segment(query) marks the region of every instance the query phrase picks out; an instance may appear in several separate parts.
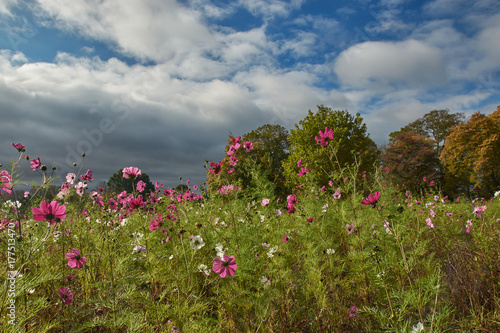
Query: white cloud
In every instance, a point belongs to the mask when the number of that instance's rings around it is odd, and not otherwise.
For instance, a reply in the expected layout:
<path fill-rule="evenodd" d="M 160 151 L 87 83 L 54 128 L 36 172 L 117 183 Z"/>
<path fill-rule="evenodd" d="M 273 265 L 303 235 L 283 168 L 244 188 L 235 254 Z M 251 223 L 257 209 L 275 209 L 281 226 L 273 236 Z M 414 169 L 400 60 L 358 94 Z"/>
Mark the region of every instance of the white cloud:
<path fill-rule="evenodd" d="M 10 10 L 10 8 L 15 6 L 18 2 L 18 0 L 0 0 L 0 15 L 3 14 L 8 16 L 12 16 L 12 14 Z"/>
<path fill-rule="evenodd" d="M 288 16 L 291 11 L 300 8 L 305 1 L 306 0 L 293 0 L 289 1 L 277 0 L 240 0 L 239 5 L 244 7 L 254 15 L 258 16 L 262 16 L 267 19 L 271 18 L 275 16 Z"/>
<path fill-rule="evenodd" d="M 56 1 L 46 0 L 37 0 L 43 14 L 55 20 L 58 27 L 66 30 L 78 32 L 82 36 L 115 44 L 116 48 L 125 54 L 145 60 L 163 61 L 175 56 L 196 50 L 201 51 L 212 48 L 217 41 L 209 30 L 200 21 L 198 12 L 179 6 L 175 0 L 161 1 L 145 0 L 141 2 L 112 0 L 108 1 L 60 0 Z"/>
<path fill-rule="evenodd" d="M 416 40 L 409 40 L 402 42 L 367 42 L 355 45 L 342 52 L 334 63 L 334 70 L 340 82 L 348 87 L 359 89 L 373 89 L 380 92 L 396 89 L 427 87 L 446 82 L 446 75 L 443 56 L 440 50 Z"/>

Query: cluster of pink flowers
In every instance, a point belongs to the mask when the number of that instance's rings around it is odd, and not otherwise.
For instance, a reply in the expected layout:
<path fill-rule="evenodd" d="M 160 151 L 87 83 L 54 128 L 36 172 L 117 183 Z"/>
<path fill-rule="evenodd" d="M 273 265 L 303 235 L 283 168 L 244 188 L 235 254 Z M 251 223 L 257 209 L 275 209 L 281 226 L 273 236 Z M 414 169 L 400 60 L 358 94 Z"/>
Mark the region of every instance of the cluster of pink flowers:
<path fill-rule="evenodd" d="M 306 174 L 309 170 L 307 167 L 302 167 L 298 174 L 296 174 L 300 177 Z"/>
<path fill-rule="evenodd" d="M 483 211 L 484 212 L 487 208 L 487 206 L 476 206 L 473 211 L 473 214 L 477 217 L 481 217 Z"/>
<path fill-rule="evenodd" d="M 231 184 L 229 185 L 224 185 L 220 188 L 218 189 L 216 193 L 221 194 L 229 194 L 233 192 L 234 191 L 238 192 L 237 191 L 241 190 L 241 188 L 237 186 Z"/>
<path fill-rule="evenodd" d="M 332 129 L 328 129 L 326 126 L 324 131 L 323 133 L 320 129 L 319 134 L 319 136 L 315 136 L 315 140 L 318 141 L 316 142 L 322 146 L 327 146 L 329 141 L 334 139 L 333 138 L 334 133 Z"/>
<path fill-rule="evenodd" d="M 288 203 L 287 207 L 288 209 L 288 213 L 290 214 L 296 211 L 295 206 L 297 203 L 297 198 L 295 194 L 293 194 L 288 196 L 287 197 L 287 203 Z"/>
<path fill-rule="evenodd" d="M 223 162 L 224 161 L 220 161 L 219 163 L 212 162 L 210 163 L 210 167 L 209 172 L 216 176 L 220 174 L 222 168 Z"/>

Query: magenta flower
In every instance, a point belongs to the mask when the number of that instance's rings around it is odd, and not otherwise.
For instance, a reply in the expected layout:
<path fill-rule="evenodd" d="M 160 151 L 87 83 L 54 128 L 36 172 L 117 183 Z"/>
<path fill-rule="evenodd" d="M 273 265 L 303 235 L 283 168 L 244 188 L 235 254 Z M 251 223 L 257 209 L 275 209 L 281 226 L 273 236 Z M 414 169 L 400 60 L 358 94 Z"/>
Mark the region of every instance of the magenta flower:
<path fill-rule="evenodd" d="M 329 140 L 333 140 L 333 137 L 334 133 L 332 129 L 327 129 L 329 128 L 325 127 L 325 131 L 323 132 L 320 130 L 319 132 L 320 136 L 315 136 L 315 140 L 318 141 L 316 142 L 322 146 L 327 146 Z"/>
<path fill-rule="evenodd" d="M 474 208 L 473 213 L 476 217 L 479 217 L 483 214 L 481 213 L 487 209 L 487 206 L 479 206 Z"/>
<path fill-rule="evenodd" d="M 65 304 L 69 305 L 70 304 L 74 302 L 73 295 L 74 297 L 74 291 L 73 291 L 66 287 L 61 287 L 59 290 L 59 295 Z"/>
<path fill-rule="evenodd" d="M 137 184 L 137 188 L 138 192 L 142 193 L 145 189 L 146 185 L 146 183 L 144 183 L 141 179 Z"/>
<path fill-rule="evenodd" d="M 285 244 L 286 244 L 289 238 L 288 235 L 285 235 L 282 240 L 284 245 Z"/>
<path fill-rule="evenodd" d="M 215 273 L 219 274 L 221 278 L 223 278 L 229 275 L 229 276 L 233 276 L 234 275 L 237 268 L 237 264 L 236 264 L 234 256 L 229 256 L 225 254 L 224 254 L 222 259 L 218 257 L 214 257 L 212 269 Z"/>
<path fill-rule="evenodd" d="M 136 178 L 141 175 L 141 170 L 136 167 L 134 167 L 130 166 L 132 167 L 127 167 L 122 170 L 123 176 L 123 178 L 132 180 Z"/>
<path fill-rule="evenodd" d="M 243 147 L 247 150 L 245 151 L 249 152 L 253 149 L 253 145 L 252 142 L 248 141 L 245 141 L 243 145 Z"/>
<path fill-rule="evenodd" d="M 357 314 L 359 310 L 356 306 L 352 306 L 349 311 L 349 318 L 357 318 Z"/>
<path fill-rule="evenodd" d="M 11 143 L 12 146 L 18 150 L 18 152 L 21 152 L 25 150 L 23 149 L 27 146 L 26 145 L 22 145 L 21 143 L 16 143 L 18 144 Z"/>
<path fill-rule="evenodd" d="M 222 168 L 223 161 L 218 162 L 220 163 L 211 162 L 210 164 L 210 168 L 209 172 L 216 176 L 221 172 L 221 168 Z"/>
<path fill-rule="evenodd" d="M 38 159 L 32 159 L 30 163 L 31 165 L 32 170 L 34 171 L 40 167 L 41 163 L 39 157 L 36 158 Z"/>
<path fill-rule="evenodd" d="M 61 221 L 66 217 L 65 213 L 66 207 L 65 205 L 61 205 L 56 201 L 52 201 L 50 204 L 45 200 L 40 203 L 40 208 L 36 207 L 32 208 L 33 215 L 33 219 L 38 222 L 45 220 L 46 221 L 51 223 L 51 225 Z"/>
<path fill-rule="evenodd" d="M 306 174 L 309 170 L 307 167 L 302 167 L 300 171 L 297 175 L 300 177 Z"/>
<path fill-rule="evenodd" d="M 83 264 L 85 264 L 87 260 L 86 261 L 86 257 L 81 256 L 79 250 L 73 247 L 72 252 L 66 254 L 66 257 L 68 261 L 68 266 L 71 268 L 75 268 L 75 267 L 79 269 L 83 267 Z"/>
<path fill-rule="evenodd" d="M 355 233 L 355 229 L 352 221 L 351 224 L 346 224 L 346 230 L 348 234 L 349 235 L 353 233 L 354 231 Z"/>
<path fill-rule="evenodd" d="M 92 181 L 93 179 L 93 177 L 92 170 L 88 169 L 86 173 L 87 174 L 81 175 L 81 180 L 86 181 Z"/>
<path fill-rule="evenodd" d="M 266 198 L 263 198 L 262 203 L 261 201 L 261 206 L 267 206 L 270 202 L 270 200 Z"/>
<path fill-rule="evenodd" d="M 297 166 L 300 167 L 302 166 L 302 159 L 299 159 L 297 162 Z"/>
<path fill-rule="evenodd" d="M 369 194 L 367 199 L 363 199 L 362 204 L 363 205 L 370 205 L 373 207 L 375 207 L 377 201 L 379 200 L 380 196 L 380 192 L 377 191 L 373 193 L 375 194 Z"/>
<path fill-rule="evenodd" d="M 2 170 L 0 173 L 0 189 L 9 194 L 12 192 L 12 178 L 10 174 L 5 170 Z"/>
<path fill-rule="evenodd" d="M 311 217 L 307 219 L 307 220 L 305 221 L 309 223 L 314 221 L 315 217 Z"/>
<path fill-rule="evenodd" d="M 434 225 L 431 219 L 432 218 L 427 218 L 426 221 L 427 226 L 430 228 L 434 228 Z"/>

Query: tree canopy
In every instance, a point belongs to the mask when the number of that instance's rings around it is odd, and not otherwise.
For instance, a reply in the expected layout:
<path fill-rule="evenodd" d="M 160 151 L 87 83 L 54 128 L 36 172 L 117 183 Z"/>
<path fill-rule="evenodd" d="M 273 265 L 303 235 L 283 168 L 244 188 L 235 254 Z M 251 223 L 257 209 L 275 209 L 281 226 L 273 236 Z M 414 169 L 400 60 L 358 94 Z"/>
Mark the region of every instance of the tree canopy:
<path fill-rule="evenodd" d="M 132 180 L 124 178 L 122 173 L 123 169 L 121 169 L 111 176 L 107 183 L 107 187 L 111 192 L 119 193 L 123 191 L 127 191 L 128 193 L 132 192 L 135 187 L 136 190 L 138 181 L 143 181 L 146 185 L 143 193 L 149 193 L 155 190 L 154 186 L 150 180 L 149 175 L 143 173 L 134 179 Z"/>
<path fill-rule="evenodd" d="M 434 140 L 436 153 L 439 156 L 446 139 L 450 132 L 451 128 L 461 123 L 464 119 L 464 113 L 451 113 L 446 109 L 441 110 L 434 110 L 429 112 L 422 117 L 403 127 L 398 131 L 390 133 L 390 141 L 394 140 L 396 135 L 403 132 L 412 132 L 418 135 L 427 137 Z"/>
<path fill-rule="evenodd" d="M 388 173 L 392 182 L 401 190 L 422 191 L 425 186 L 424 177 L 430 180 L 436 179 L 439 174 L 439 159 L 433 147 L 434 141 L 424 136 L 416 134 L 413 132 L 399 132 L 393 139 L 389 147 L 385 149 L 382 159 L 385 167 L 389 169 Z"/>
<path fill-rule="evenodd" d="M 479 112 L 474 113 L 469 120 L 458 125 L 453 128 L 448 136 L 441 155 L 441 160 L 449 172 L 458 179 L 467 180 L 471 183 L 484 190 L 489 194 L 500 187 L 500 105 L 495 112 L 487 116 Z"/>
<path fill-rule="evenodd" d="M 283 164 L 286 183 L 289 187 L 294 187 L 300 183 L 302 168 L 307 168 L 308 177 L 321 186 L 327 184 L 334 172 L 338 172 L 342 168 L 357 163 L 360 169 L 369 173 L 374 170 L 379 151 L 366 132 L 366 127 L 359 113 L 354 116 L 347 111 L 335 111 L 320 104 L 314 114 L 310 109 L 307 116 L 297 124 L 289 136 L 290 146 L 290 154 Z M 333 129 L 333 139 L 323 140 L 331 133 L 323 133 Z M 320 144 L 316 139 L 319 135 L 322 130 L 323 139 Z"/>

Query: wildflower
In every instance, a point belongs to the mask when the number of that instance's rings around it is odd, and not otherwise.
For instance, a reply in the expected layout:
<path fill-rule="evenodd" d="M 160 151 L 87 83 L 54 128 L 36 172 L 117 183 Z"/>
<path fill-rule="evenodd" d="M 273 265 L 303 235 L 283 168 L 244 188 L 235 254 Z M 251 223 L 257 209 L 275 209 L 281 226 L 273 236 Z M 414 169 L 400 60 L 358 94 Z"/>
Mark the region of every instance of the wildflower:
<path fill-rule="evenodd" d="M 153 231 L 159 228 L 164 222 L 163 218 L 162 218 L 161 214 L 158 214 L 157 217 L 152 220 L 149 221 L 150 226 L 149 229 L 151 231 Z"/>
<path fill-rule="evenodd" d="M 268 258 L 272 258 L 274 257 L 274 253 L 278 250 L 278 246 L 273 246 L 275 247 L 270 248 L 267 254 Z"/>
<path fill-rule="evenodd" d="M 335 253 L 335 250 L 330 248 L 328 249 L 326 249 L 326 253 L 329 255 L 331 255 Z"/>
<path fill-rule="evenodd" d="M 59 290 L 59 295 L 65 304 L 69 305 L 70 304 L 74 302 L 73 295 L 74 297 L 74 291 L 73 291 L 66 287 L 61 287 Z"/>
<path fill-rule="evenodd" d="M 288 195 L 287 197 L 287 201 L 289 206 L 293 206 L 297 203 L 297 199 L 296 195 Z"/>
<path fill-rule="evenodd" d="M 18 152 L 23 152 L 26 146 L 27 145 L 23 145 L 20 143 L 16 143 L 18 144 L 11 143 L 12 146 L 18 150 Z"/>
<path fill-rule="evenodd" d="M 297 175 L 300 177 L 306 174 L 309 170 L 307 167 L 303 167 Z"/>
<path fill-rule="evenodd" d="M 73 276 L 71 275 L 69 275 L 65 278 L 69 281 L 72 281 L 73 280 Z"/>
<path fill-rule="evenodd" d="M 320 130 L 319 132 L 320 136 L 315 136 L 315 140 L 318 141 L 316 142 L 322 146 L 327 146 L 328 144 L 328 140 L 333 140 L 333 136 L 334 134 L 332 129 L 327 129 L 329 128 L 325 127 L 325 131 L 323 132 Z"/>
<path fill-rule="evenodd" d="M 423 177 L 423 182 L 426 182 L 426 177 Z"/>
<path fill-rule="evenodd" d="M 370 205 L 373 207 L 375 207 L 377 201 L 379 200 L 380 196 L 380 192 L 377 191 L 372 194 L 369 194 L 367 199 L 363 199 L 362 201 L 362 205 Z"/>
<path fill-rule="evenodd" d="M 434 186 L 435 183 L 434 180 L 431 180 L 429 184 L 431 187 Z"/>
<path fill-rule="evenodd" d="M 476 217 L 479 217 L 483 214 L 481 213 L 487 209 L 487 206 L 477 206 L 476 208 L 475 206 L 473 213 Z"/>
<path fill-rule="evenodd" d="M 191 240 L 190 244 L 193 250 L 198 250 L 202 248 L 205 244 L 202 238 L 198 235 L 199 236 L 194 236 Z"/>
<path fill-rule="evenodd" d="M 230 168 L 227 172 L 229 174 L 230 174 L 235 171 L 235 168 L 234 167 Z"/>
<path fill-rule="evenodd" d="M 297 166 L 300 167 L 302 166 L 302 159 L 299 159 L 297 162 Z"/>
<path fill-rule="evenodd" d="M 142 245 L 138 245 L 134 247 L 132 251 L 132 254 L 143 252 L 146 252 L 147 251 L 146 246 Z"/>
<path fill-rule="evenodd" d="M 87 260 L 86 261 L 86 257 L 81 256 L 79 250 L 73 247 L 72 252 L 66 254 L 66 257 L 68 261 L 68 266 L 71 268 L 75 268 L 75 267 L 79 269 L 83 267 L 83 264 L 85 264 Z"/>
<path fill-rule="evenodd" d="M 229 164 L 234 167 L 235 166 L 236 166 L 238 161 L 239 161 L 236 155 L 232 155 L 229 159 Z"/>
<path fill-rule="evenodd" d="M 136 187 L 138 191 L 138 192 L 142 193 L 145 189 L 146 185 L 146 183 L 145 183 L 141 180 L 137 183 Z"/>
<path fill-rule="evenodd" d="M 314 221 L 315 217 L 311 217 L 307 219 L 306 222 L 310 223 L 310 222 Z"/>
<path fill-rule="evenodd" d="M 23 195 L 24 197 L 25 198 L 29 198 L 27 197 L 31 194 L 27 191 L 25 191 Z"/>
<path fill-rule="evenodd" d="M 242 146 L 238 143 L 233 143 L 235 144 L 231 145 L 227 153 L 228 156 L 235 154 L 235 152 Z"/>
<path fill-rule="evenodd" d="M 223 278 L 229 275 L 229 276 L 233 276 L 234 275 L 237 268 L 237 264 L 236 264 L 234 256 L 229 256 L 225 254 L 224 254 L 222 259 L 218 257 L 214 257 L 212 269 L 215 273 L 219 274 L 221 278 Z"/>
<path fill-rule="evenodd" d="M 353 222 L 350 224 L 346 224 L 346 230 L 348 234 L 349 235 L 353 233 L 354 231 L 355 233 L 355 229 L 353 223 Z"/>
<path fill-rule="evenodd" d="M 429 218 L 427 218 L 426 221 L 427 226 L 429 226 L 429 228 L 434 228 L 434 225 L 431 219 Z"/>
<path fill-rule="evenodd" d="M 221 257 L 225 256 L 224 255 L 223 245 L 219 243 L 217 243 L 215 249 L 217 253 L 217 256 Z"/>
<path fill-rule="evenodd" d="M 333 195 L 334 199 L 338 199 L 337 200 L 341 198 L 341 192 L 340 194 L 341 189 L 339 188 L 337 188 Z"/>
<path fill-rule="evenodd" d="M 265 206 L 264 207 L 268 205 L 270 202 L 270 200 L 266 198 L 263 198 L 262 203 L 261 201 L 261 206 Z"/>
<path fill-rule="evenodd" d="M 390 229 L 390 225 L 388 221 L 384 220 L 384 227 L 386 228 L 386 232 L 391 235 L 393 234 L 391 230 Z"/>
<path fill-rule="evenodd" d="M 323 206 L 322 207 L 322 212 L 327 212 L 328 207 L 328 203 Z"/>
<path fill-rule="evenodd" d="M 0 189 L 9 194 L 12 192 L 12 178 L 10 174 L 5 170 L 2 170 L 0 173 Z"/>
<path fill-rule="evenodd" d="M 424 331 L 424 327 L 422 323 L 420 322 L 412 329 L 411 333 L 419 333 Z"/>
<path fill-rule="evenodd" d="M 472 222 L 471 220 L 467 220 L 466 225 L 466 232 L 469 233 L 470 233 L 471 230 L 470 229 L 471 225 L 472 227 Z"/>
<path fill-rule="evenodd" d="M 433 219 L 435 217 L 435 213 L 433 209 L 429 209 L 429 213 Z"/>
<path fill-rule="evenodd" d="M 252 142 L 248 141 L 244 142 L 243 147 L 247 150 L 245 151 L 249 152 L 253 149 L 253 145 Z"/>
<path fill-rule="evenodd" d="M 38 159 L 32 159 L 30 163 L 31 165 L 32 170 L 34 171 L 40 167 L 41 163 L 39 157 L 36 158 Z"/>
<path fill-rule="evenodd" d="M 285 244 L 286 244 L 289 238 L 287 235 L 285 235 L 282 240 L 284 245 Z"/>
<path fill-rule="evenodd" d="M 349 311 L 349 318 L 357 318 L 358 308 L 356 306 L 352 306 Z"/>
<path fill-rule="evenodd" d="M 210 168 L 209 172 L 216 176 L 219 175 L 220 172 L 222 167 L 223 161 L 221 161 L 218 163 L 211 162 L 210 164 Z"/>
<path fill-rule="evenodd" d="M 52 225 L 63 220 L 66 216 L 65 211 L 67 206 L 63 205 L 59 205 L 58 201 L 52 201 L 50 204 L 45 200 L 40 203 L 40 208 L 36 207 L 32 208 L 33 215 L 33 219 L 38 222 L 45 220 Z"/>
<path fill-rule="evenodd" d="M 88 169 L 86 173 L 87 174 L 81 175 L 81 180 L 85 181 L 89 181 L 89 182 L 93 180 L 93 177 L 92 170 Z"/>
<path fill-rule="evenodd" d="M 264 276 L 262 276 L 260 280 L 261 283 L 264 284 L 265 287 L 269 286 L 271 283 L 270 279 L 268 277 Z"/>
<path fill-rule="evenodd" d="M 136 178 L 141 175 L 141 170 L 136 167 L 134 167 L 130 166 L 132 167 L 127 167 L 122 170 L 123 178 L 132 180 Z"/>
<path fill-rule="evenodd" d="M 87 187 L 87 184 L 83 183 L 84 182 L 79 182 L 75 187 L 76 193 L 80 196 L 82 196 L 84 192 L 86 187 Z"/>

